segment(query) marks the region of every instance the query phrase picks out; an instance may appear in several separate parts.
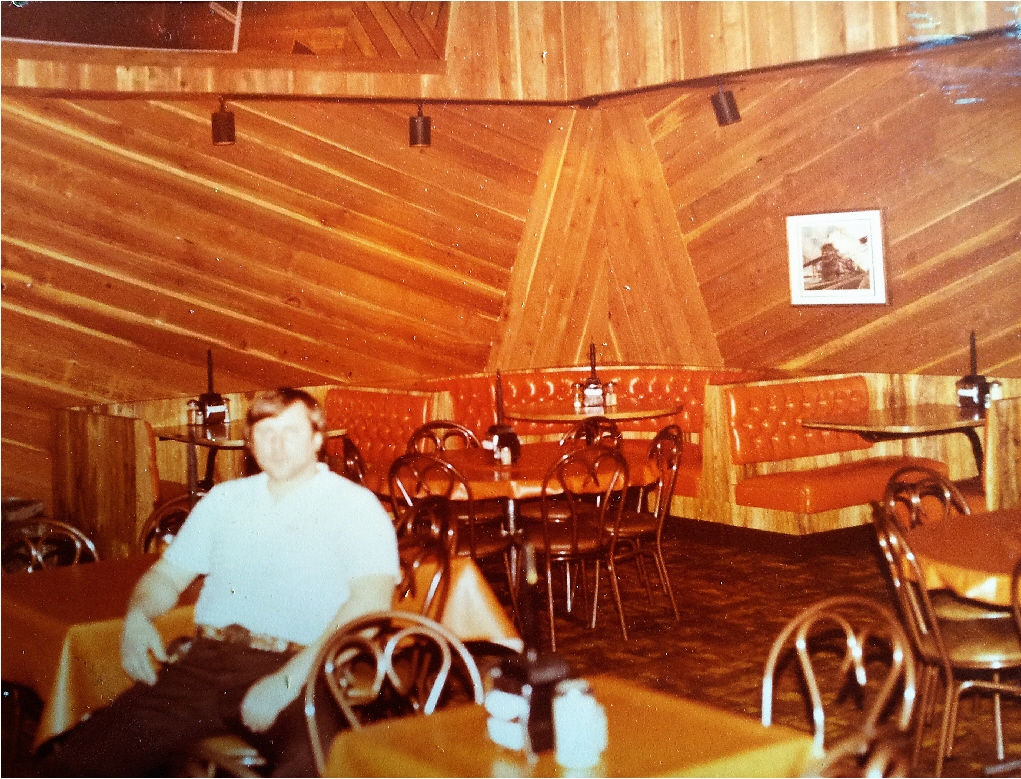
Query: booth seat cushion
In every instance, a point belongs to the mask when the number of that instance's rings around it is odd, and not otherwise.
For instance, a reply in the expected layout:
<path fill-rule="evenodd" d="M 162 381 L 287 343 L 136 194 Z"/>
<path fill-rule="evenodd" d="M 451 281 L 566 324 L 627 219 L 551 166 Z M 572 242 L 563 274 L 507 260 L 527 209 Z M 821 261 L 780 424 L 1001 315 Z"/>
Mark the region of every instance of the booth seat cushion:
<path fill-rule="evenodd" d="M 897 469 L 910 465 L 917 465 L 933 469 L 946 476 L 948 469 L 944 463 L 930 459 L 894 456 L 867 459 L 825 467 L 755 476 L 742 479 L 736 486 L 735 497 L 739 505 L 803 513 L 813 513 L 881 501 L 888 480 Z"/>
<path fill-rule="evenodd" d="M 864 411 L 870 407 L 867 382 L 861 375 L 833 379 L 778 382 L 774 383 L 738 385 L 727 389 L 727 408 L 732 461 L 738 465 L 762 462 L 769 462 L 870 448 L 871 443 L 856 433 L 805 428 L 801 424 L 802 419 L 827 412 Z"/>

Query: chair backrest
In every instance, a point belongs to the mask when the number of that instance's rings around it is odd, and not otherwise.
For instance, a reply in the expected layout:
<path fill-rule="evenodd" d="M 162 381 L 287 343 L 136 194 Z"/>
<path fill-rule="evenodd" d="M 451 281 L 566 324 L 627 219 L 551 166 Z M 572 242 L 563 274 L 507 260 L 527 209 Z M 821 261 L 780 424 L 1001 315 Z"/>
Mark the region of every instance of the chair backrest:
<path fill-rule="evenodd" d="M 321 775 L 325 767 L 324 740 L 331 738 L 338 726 L 357 730 L 369 722 L 410 714 L 430 715 L 442 704 L 464 700 L 482 704 L 484 692 L 481 677 L 475 661 L 463 644 L 447 628 L 428 618 L 408 612 L 390 611 L 367 615 L 347 623 L 325 641 L 312 665 L 305 687 L 305 715 L 313 752 Z"/>
<path fill-rule="evenodd" d="M 803 682 L 810 698 L 814 735 L 814 755 L 821 758 L 825 750 L 825 708 L 820 681 L 837 696 L 846 688 L 848 672 L 852 671 L 864 704 L 864 720 L 858 731 L 868 737 L 875 733 L 880 720 L 898 689 L 899 709 L 895 721 L 900 731 L 906 731 L 910 724 L 916 695 L 916 676 L 914 658 L 909 640 L 894 613 L 884 606 L 870 599 L 858 596 L 835 596 L 810 606 L 788 622 L 774 642 L 765 667 L 762 690 L 762 724 L 772 724 L 775 679 L 782 661 L 789 657 L 791 649 L 796 653 Z M 822 674 L 822 655 L 834 652 L 843 658 L 839 664 L 829 663 Z M 869 660 L 874 660 L 876 643 L 883 648 L 882 666 L 868 668 Z M 869 686 L 869 675 L 876 683 Z"/>
<path fill-rule="evenodd" d="M 456 555 L 458 526 L 448 499 L 441 496 L 428 496 L 418 502 L 407 512 L 396 530 L 403 578 L 396 591 L 396 599 L 408 603 L 417 603 L 419 613 L 437 620 L 441 619 L 449 590 L 450 560 Z M 423 571 L 433 570 L 425 592 L 421 593 Z"/>
<path fill-rule="evenodd" d="M 1021 636 L 1021 559 L 1019 559 L 1013 569 L 1011 585 L 1011 602 L 1012 610 L 1019 636 Z"/>
<path fill-rule="evenodd" d="M 651 442 L 648 455 L 648 461 L 657 475 L 656 480 L 642 491 L 640 509 L 645 508 L 645 500 L 649 501 L 649 508 L 662 523 L 669 511 L 671 499 L 675 489 L 682 456 L 684 434 L 678 425 L 669 425 L 659 432 Z"/>
<path fill-rule="evenodd" d="M 886 562 L 903 620 L 906 625 L 916 652 L 925 662 L 941 664 L 947 679 L 952 677 L 949 657 L 929 594 L 923 569 L 906 540 L 903 528 L 894 512 L 884 510 L 876 515 L 874 522 L 881 551 Z"/>
<path fill-rule="evenodd" d="M 593 416 L 580 421 L 567 433 L 560 440 L 561 445 L 566 446 L 581 444 L 588 446 L 594 445 L 619 446 L 622 439 L 622 435 L 616 423 L 604 416 Z"/>
<path fill-rule="evenodd" d="M 388 476 L 390 495 L 394 513 L 395 525 L 399 528 L 406 520 L 406 515 L 416 503 L 427 497 L 434 496 L 457 500 L 462 514 L 474 516 L 474 500 L 469 484 L 453 465 L 432 455 L 413 452 L 398 457 L 391 466 Z"/>
<path fill-rule="evenodd" d="M 443 420 L 438 420 L 425 423 L 416 429 L 409 438 L 407 449 L 409 453 L 418 452 L 426 454 L 454 449 L 477 448 L 481 445 L 475 433 L 468 428 L 455 422 Z"/>
<path fill-rule="evenodd" d="M 596 445 L 572 450 L 563 455 L 551 466 L 542 483 L 541 504 L 546 549 L 550 548 L 550 524 L 570 523 L 571 554 L 577 553 L 580 534 L 584 536 L 588 523 L 593 523 L 608 544 L 618 528 L 629 480 L 628 463 L 619 448 Z"/>
<path fill-rule="evenodd" d="M 921 466 L 909 466 L 893 472 L 885 489 L 882 507 L 883 512 L 906 529 L 936 522 L 959 514 L 970 515 L 969 505 L 958 489 L 947 479 L 935 471 Z"/>
<path fill-rule="evenodd" d="M 22 521 L 8 521 L 3 524 L 2 559 L 2 568 L 5 573 L 22 572 L 31 572 L 47 568 L 70 565 L 98 560 L 98 555 L 93 541 L 77 528 L 55 520 L 33 518 Z"/>
<path fill-rule="evenodd" d="M 329 449 L 325 449 L 325 459 L 330 469 L 344 477 L 358 484 L 363 484 L 366 472 L 366 465 L 361 453 L 356 444 L 345 434 L 340 439 L 339 446 L 341 452 L 331 453 Z"/>
<path fill-rule="evenodd" d="M 144 554 L 162 553 L 171 544 L 183 525 L 198 498 L 187 494 L 183 494 L 164 502 L 159 503 L 144 523 L 138 537 L 138 550 Z"/>
<path fill-rule="evenodd" d="M 802 771 L 801 777 L 906 777 L 912 775 L 912 757 L 909 737 L 897 728 L 885 727 L 870 735 L 858 732 L 842 739 L 828 748 L 822 757 L 811 760 Z"/>

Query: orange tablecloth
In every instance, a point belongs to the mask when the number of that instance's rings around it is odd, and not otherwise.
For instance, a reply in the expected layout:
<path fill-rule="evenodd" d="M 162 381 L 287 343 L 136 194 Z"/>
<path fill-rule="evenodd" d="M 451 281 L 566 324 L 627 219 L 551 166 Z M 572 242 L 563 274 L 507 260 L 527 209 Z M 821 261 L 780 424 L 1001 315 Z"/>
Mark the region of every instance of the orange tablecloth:
<path fill-rule="evenodd" d="M 798 776 L 811 756 L 811 735 L 780 726 L 764 727 L 755 719 L 726 712 L 699 703 L 644 689 L 630 682 L 610 677 L 597 677 L 591 680 L 595 695 L 607 711 L 609 745 L 594 773 L 577 775 L 616 776 Z M 550 752 L 542 754 L 536 766 L 529 766 L 522 755 L 491 743 L 486 730 L 487 713 L 482 706 L 466 705 L 444 710 L 428 717 L 406 717 L 370 725 L 359 731 L 343 731 L 333 740 L 325 772 L 326 776 L 566 776 Z"/>
<path fill-rule="evenodd" d="M 1013 567 L 1021 556 L 1021 509 L 1005 509 L 996 511 L 955 517 L 933 524 L 913 529 L 907 534 L 907 541 L 922 566 L 928 588 L 949 589 L 960 596 L 1002 606 L 1010 605 L 1010 586 Z"/>
<path fill-rule="evenodd" d="M 23 574 L 4 574 L 2 590 L 2 678 L 33 688 L 45 704 L 37 736 L 37 744 L 68 729 L 89 712 L 107 705 L 132 683 L 121 667 L 119 644 L 122 618 L 135 583 L 157 557 L 146 555 Z M 450 591 L 441 621 L 463 640 L 489 640 L 520 652 L 521 642 L 515 628 L 471 559 L 457 559 L 452 563 Z M 194 633 L 193 605 L 197 591 L 188 591 L 185 603 L 159 618 L 156 623 L 165 641 Z M 417 610 L 416 603 L 403 601 L 394 606 Z M 425 566 L 418 572 L 423 581 L 433 573 Z M 424 598 L 424 586 L 417 589 Z"/>

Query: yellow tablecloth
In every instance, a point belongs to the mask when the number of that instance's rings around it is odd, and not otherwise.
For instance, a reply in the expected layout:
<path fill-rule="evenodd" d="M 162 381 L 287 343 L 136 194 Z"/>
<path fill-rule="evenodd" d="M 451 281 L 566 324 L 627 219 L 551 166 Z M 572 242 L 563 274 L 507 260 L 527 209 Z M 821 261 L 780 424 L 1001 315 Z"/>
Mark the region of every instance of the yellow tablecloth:
<path fill-rule="evenodd" d="M 798 776 L 811 756 L 812 736 L 780 726 L 764 727 L 756 720 L 643 688 L 625 680 L 600 676 L 591 680 L 595 696 L 607 711 L 609 744 L 592 776 Z M 495 745 L 488 737 L 486 726 L 487 714 L 482 706 L 466 705 L 440 711 L 429 717 L 406 717 L 373 724 L 359 731 L 344 731 L 335 737 L 327 759 L 326 776 L 562 776 L 570 774 L 558 766 L 552 753 L 543 753 L 534 767 L 528 765 L 522 755 Z"/>
<path fill-rule="evenodd" d="M 1021 509 L 1004 509 L 995 511 L 954 517 L 940 522 L 913 529 L 907 534 L 908 543 L 922 566 L 928 587 L 932 589 L 949 589 L 960 596 L 1002 606 L 1010 605 L 1010 588 L 1012 571 L 1021 554 Z"/>
<path fill-rule="evenodd" d="M 4 574 L 2 586 L 2 679 L 32 687 L 45 704 L 37 736 L 37 744 L 72 727 L 86 714 L 106 705 L 132 684 L 120 665 L 120 625 L 133 587 L 145 570 L 155 562 L 157 556 L 147 555 L 22 574 Z M 472 560 L 459 558 L 452 563 L 450 591 L 441 621 L 463 640 L 488 640 L 519 651 L 522 640 Z M 155 622 L 165 640 L 194 634 L 193 605 L 198 589 L 190 589 L 177 607 Z M 394 607 L 418 610 L 415 601 L 402 601 Z M 432 575 L 426 566 L 418 573 L 423 580 Z M 418 588 L 419 595 L 424 598 L 424 588 Z"/>

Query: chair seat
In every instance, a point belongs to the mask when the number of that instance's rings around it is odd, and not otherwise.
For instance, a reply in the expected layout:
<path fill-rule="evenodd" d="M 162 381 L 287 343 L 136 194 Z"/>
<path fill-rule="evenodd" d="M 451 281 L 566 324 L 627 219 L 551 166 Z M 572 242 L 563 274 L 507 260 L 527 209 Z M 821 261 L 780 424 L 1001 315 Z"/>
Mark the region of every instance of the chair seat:
<path fill-rule="evenodd" d="M 515 542 L 514 537 L 503 532 L 502 527 L 494 524 L 475 524 L 475 553 L 479 558 L 502 553 L 509 549 Z M 471 556 L 471 546 L 469 532 L 466 526 L 458 533 L 458 543 L 456 552 L 460 556 Z"/>
<path fill-rule="evenodd" d="M 930 599 L 935 613 L 940 619 L 954 621 L 981 619 L 1008 619 L 1012 616 L 1008 609 L 989 606 L 976 601 L 957 597 L 952 593 L 944 590 L 930 591 Z"/>
<path fill-rule="evenodd" d="M 623 510 L 616 534 L 619 537 L 630 537 L 657 533 L 659 526 L 659 521 L 656 515 L 651 513 L 631 510 Z M 611 532 L 613 528 L 608 528 Z"/>
<path fill-rule="evenodd" d="M 991 670 L 1015 668 L 1021 668 L 1021 643 L 1012 620 L 990 619 L 979 619 L 969 621 L 941 620 L 940 626 L 952 666 L 964 669 L 987 669 Z M 925 641 L 920 649 L 930 662 L 938 662 L 938 653 L 931 641 Z"/>
<path fill-rule="evenodd" d="M 579 528 L 577 546 L 574 546 L 570 526 L 566 525 L 559 527 L 552 523 L 549 527 L 549 543 L 548 548 L 542 528 L 528 529 L 525 536 L 527 543 L 531 543 L 539 554 L 549 554 L 554 557 L 574 554 L 583 555 L 596 555 L 605 547 L 597 528 Z"/>

